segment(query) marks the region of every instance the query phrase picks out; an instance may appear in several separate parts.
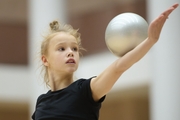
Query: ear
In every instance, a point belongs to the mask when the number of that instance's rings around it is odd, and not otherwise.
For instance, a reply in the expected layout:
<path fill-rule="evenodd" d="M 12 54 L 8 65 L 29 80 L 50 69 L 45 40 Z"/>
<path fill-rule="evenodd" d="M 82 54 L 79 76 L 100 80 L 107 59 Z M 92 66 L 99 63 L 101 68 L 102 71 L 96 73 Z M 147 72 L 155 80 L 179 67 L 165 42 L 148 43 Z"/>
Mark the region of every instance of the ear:
<path fill-rule="evenodd" d="M 45 66 L 48 66 L 49 64 L 48 65 L 48 61 L 46 57 L 46 56 L 43 55 L 41 58 L 42 61 Z"/>

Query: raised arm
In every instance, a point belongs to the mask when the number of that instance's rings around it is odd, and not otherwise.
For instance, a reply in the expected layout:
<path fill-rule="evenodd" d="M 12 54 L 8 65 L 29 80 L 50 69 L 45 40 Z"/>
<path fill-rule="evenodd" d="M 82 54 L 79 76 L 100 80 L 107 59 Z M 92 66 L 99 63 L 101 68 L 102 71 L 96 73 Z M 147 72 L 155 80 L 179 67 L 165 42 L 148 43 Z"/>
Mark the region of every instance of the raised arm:
<path fill-rule="evenodd" d="M 150 49 L 158 40 L 163 26 L 166 20 L 171 12 L 178 7 L 178 4 L 175 4 L 165 11 L 158 17 L 153 21 L 151 23 L 149 26 L 148 33 L 148 38 L 145 40 L 135 48 L 122 57 L 118 59 L 107 68 L 98 76 L 97 77 L 92 79 L 91 84 L 92 95 L 95 101 L 97 101 L 103 96 L 109 92 L 115 83 L 122 74 L 135 63 L 139 61 Z"/>

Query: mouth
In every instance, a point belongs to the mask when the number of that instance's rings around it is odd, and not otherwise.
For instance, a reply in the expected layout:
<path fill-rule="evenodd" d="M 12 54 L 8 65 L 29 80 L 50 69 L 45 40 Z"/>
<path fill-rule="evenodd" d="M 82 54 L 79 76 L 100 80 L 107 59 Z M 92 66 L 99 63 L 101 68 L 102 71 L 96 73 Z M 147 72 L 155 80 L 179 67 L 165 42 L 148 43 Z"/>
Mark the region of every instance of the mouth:
<path fill-rule="evenodd" d="M 73 59 L 68 59 L 66 62 L 66 64 L 75 64 L 75 60 Z"/>

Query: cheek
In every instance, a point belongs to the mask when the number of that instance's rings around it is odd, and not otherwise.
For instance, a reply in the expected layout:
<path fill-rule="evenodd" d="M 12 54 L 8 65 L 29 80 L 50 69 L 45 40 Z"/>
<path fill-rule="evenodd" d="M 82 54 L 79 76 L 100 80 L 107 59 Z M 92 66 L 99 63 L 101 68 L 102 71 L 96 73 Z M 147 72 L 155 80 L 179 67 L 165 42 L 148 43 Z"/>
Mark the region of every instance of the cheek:
<path fill-rule="evenodd" d="M 79 62 L 80 56 L 78 52 L 76 56 L 78 57 L 76 57 L 78 62 Z"/>
<path fill-rule="evenodd" d="M 77 66 L 78 68 L 79 64 L 80 57 L 77 57 Z"/>
<path fill-rule="evenodd" d="M 62 60 L 63 56 L 59 54 L 51 54 L 49 57 L 50 63 L 53 64 L 57 64 L 61 63 L 61 62 L 63 59 Z"/>

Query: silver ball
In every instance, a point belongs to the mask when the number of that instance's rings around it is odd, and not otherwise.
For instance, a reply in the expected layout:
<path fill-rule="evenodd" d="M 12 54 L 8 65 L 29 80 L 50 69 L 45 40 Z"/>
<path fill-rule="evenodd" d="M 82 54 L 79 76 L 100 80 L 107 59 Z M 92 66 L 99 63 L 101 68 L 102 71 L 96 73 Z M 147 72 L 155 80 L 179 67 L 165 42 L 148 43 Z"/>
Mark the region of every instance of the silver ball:
<path fill-rule="evenodd" d="M 105 34 L 105 41 L 108 48 L 112 53 L 119 57 L 121 57 L 131 50 L 133 49 L 144 40 L 147 38 L 148 30 L 148 24 L 145 19 L 141 17 L 141 16 L 134 13 L 123 13 L 114 17 L 109 23 L 106 29 Z"/>

